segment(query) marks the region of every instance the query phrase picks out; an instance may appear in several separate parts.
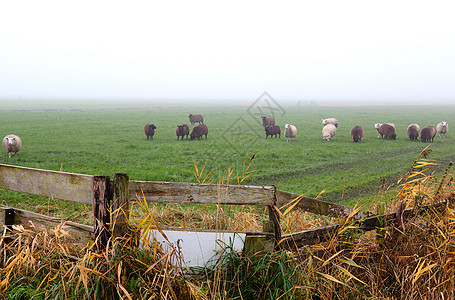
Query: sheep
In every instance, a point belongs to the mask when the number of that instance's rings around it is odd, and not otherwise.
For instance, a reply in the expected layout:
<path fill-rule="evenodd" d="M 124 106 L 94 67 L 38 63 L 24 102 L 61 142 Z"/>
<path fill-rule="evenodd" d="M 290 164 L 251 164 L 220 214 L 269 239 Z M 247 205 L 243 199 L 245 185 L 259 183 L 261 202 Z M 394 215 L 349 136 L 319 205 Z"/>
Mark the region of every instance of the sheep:
<path fill-rule="evenodd" d="M 383 124 L 381 125 L 380 126 L 378 132 L 382 138 L 396 140 L 396 134 L 395 129 L 392 125 L 388 124 Z"/>
<path fill-rule="evenodd" d="M 144 133 L 146 134 L 147 138 L 147 140 L 149 140 L 149 136 L 153 141 L 153 137 L 156 131 L 156 126 L 153 124 L 149 124 L 149 123 L 144 126 Z"/>
<path fill-rule="evenodd" d="M 278 134 L 279 138 L 281 137 L 281 131 L 279 126 L 277 125 L 276 125 L 265 126 L 266 140 L 269 135 L 272 137 L 273 136 L 277 137 Z"/>
<path fill-rule="evenodd" d="M 286 141 L 292 140 L 292 142 L 295 138 L 297 133 L 297 128 L 293 125 L 289 124 L 285 124 L 284 129 L 285 127 L 285 133 Z"/>
<path fill-rule="evenodd" d="M 267 117 L 263 116 L 262 118 L 261 116 L 263 126 L 265 127 L 273 125 L 275 125 L 275 119 L 272 117 Z"/>
<path fill-rule="evenodd" d="M 203 124 L 203 119 L 202 115 L 199 114 L 193 115 L 191 113 L 187 116 L 189 117 L 189 121 L 191 122 L 191 125 L 194 125 L 197 121 L 199 124 Z"/>
<path fill-rule="evenodd" d="M 407 131 L 408 137 L 409 137 L 411 141 L 417 141 L 419 136 L 420 130 L 420 126 L 417 124 L 411 124 L 407 127 Z"/>
<path fill-rule="evenodd" d="M 191 138 L 191 140 L 196 139 L 202 139 L 202 137 L 205 133 L 206 134 L 205 128 L 200 125 L 196 126 L 195 126 L 192 131 L 190 136 Z"/>
<path fill-rule="evenodd" d="M 201 127 L 203 130 L 203 136 L 204 134 L 207 140 L 208 129 L 206 125 L 205 124 L 201 124 L 196 126 L 197 127 Z"/>
<path fill-rule="evenodd" d="M 325 125 L 322 130 L 322 135 L 324 140 L 326 141 L 330 141 L 335 136 L 337 128 L 334 124 L 328 123 L 330 124 Z"/>
<path fill-rule="evenodd" d="M 364 129 L 360 126 L 357 125 L 352 128 L 350 132 L 351 136 L 351 139 L 353 139 L 353 142 L 358 143 L 356 142 L 360 142 L 362 137 L 363 137 L 364 131 Z"/>
<path fill-rule="evenodd" d="M 433 142 L 433 140 L 437 132 L 435 127 L 433 126 L 427 126 L 422 129 L 420 133 L 422 143 L 423 142 Z"/>
<path fill-rule="evenodd" d="M 322 119 L 322 123 L 324 127 L 325 126 L 329 124 L 333 124 L 337 129 L 338 125 L 338 120 L 335 118 L 328 118 L 326 119 Z"/>
<path fill-rule="evenodd" d="M 20 138 L 16 135 L 12 134 L 8 134 L 10 135 L 5 136 L 2 142 L 2 145 L 5 150 L 7 153 L 9 158 L 11 158 L 11 154 L 13 153 L 16 155 L 20 150 L 22 146 L 22 142 Z"/>
<path fill-rule="evenodd" d="M 383 123 L 374 123 L 376 124 L 374 126 L 378 133 L 378 138 L 382 137 L 380 133 L 379 134 L 379 129 L 381 125 L 383 125 Z M 391 126 L 396 130 L 396 127 L 394 123 L 384 123 L 385 124 L 387 124 Z"/>
<path fill-rule="evenodd" d="M 182 142 L 185 135 L 188 140 L 189 130 L 189 126 L 186 124 L 177 125 L 176 133 L 178 141 L 180 136 L 181 138 Z"/>
<path fill-rule="evenodd" d="M 445 137 L 445 135 L 448 131 L 448 123 L 445 121 L 441 121 L 443 122 L 438 123 L 436 127 L 437 131 L 437 132 L 439 135 L 439 137 Z"/>

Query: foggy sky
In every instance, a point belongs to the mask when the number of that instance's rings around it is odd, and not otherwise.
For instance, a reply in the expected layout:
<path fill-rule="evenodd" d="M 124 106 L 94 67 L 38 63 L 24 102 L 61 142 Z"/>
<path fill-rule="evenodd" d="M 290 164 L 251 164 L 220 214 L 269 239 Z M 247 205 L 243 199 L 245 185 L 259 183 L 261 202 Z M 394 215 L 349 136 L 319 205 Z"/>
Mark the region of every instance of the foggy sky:
<path fill-rule="evenodd" d="M 455 4 L 449 1 L 245 1 L 127 1 L 2 1 L 0 5 L 0 99 L 23 98 L 81 99 L 85 98 L 173 100 L 253 100 L 266 91 L 276 99 L 287 101 L 323 101 L 332 102 L 375 101 L 419 103 L 455 103 L 455 19 L 453 15 Z"/>

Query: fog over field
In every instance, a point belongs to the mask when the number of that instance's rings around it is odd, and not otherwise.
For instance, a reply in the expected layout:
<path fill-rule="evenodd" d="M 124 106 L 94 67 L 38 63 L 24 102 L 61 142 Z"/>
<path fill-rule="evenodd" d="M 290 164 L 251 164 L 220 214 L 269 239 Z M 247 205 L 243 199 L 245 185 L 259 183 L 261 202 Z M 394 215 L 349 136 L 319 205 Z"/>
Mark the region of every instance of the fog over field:
<path fill-rule="evenodd" d="M 320 105 L 411 104 L 455 104 L 455 51 L 453 3 L 449 1 L 392 1 L 370 2 L 356 0 L 342 1 L 288 1 L 284 3 L 268 1 L 240 1 L 218 2 L 197 0 L 193 1 L 154 2 L 68 1 L 43 0 L 39 1 L 8 1 L 1 4 L 0 17 L 0 97 L 3 101 L 20 100 L 34 101 L 43 100 L 57 104 L 63 100 L 74 102 L 82 101 L 95 105 L 94 99 L 126 101 L 144 101 L 158 105 L 165 103 L 184 103 L 249 105 L 266 91 L 280 104 Z"/>

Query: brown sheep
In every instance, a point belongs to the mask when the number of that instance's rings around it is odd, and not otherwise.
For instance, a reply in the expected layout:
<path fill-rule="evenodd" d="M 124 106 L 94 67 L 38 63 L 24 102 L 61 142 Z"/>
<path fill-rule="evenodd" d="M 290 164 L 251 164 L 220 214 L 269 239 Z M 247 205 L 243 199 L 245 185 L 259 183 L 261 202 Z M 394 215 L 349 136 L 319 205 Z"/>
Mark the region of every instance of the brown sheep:
<path fill-rule="evenodd" d="M 407 129 L 407 134 L 411 141 L 417 141 L 419 136 L 420 130 L 420 128 L 418 124 L 410 124 Z"/>
<path fill-rule="evenodd" d="M 266 136 L 266 140 L 269 135 L 272 137 L 273 136 L 277 137 L 277 135 L 278 135 L 280 139 L 281 133 L 281 131 L 279 126 L 275 125 L 270 125 L 265 127 Z"/>
<path fill-rule="evenodd" d="M 395 128 L 392 126 L 388 124 L 382 124 L 379 128 L 378 132 L 382 138 L 391 139 L 395 140 L 396 139 L 396 135 Z"/>
<path fill-rule="evenodd" d="M 153 141 L 153 137 L 156 131 L 156 128 L 154 124 L 146 124 L 144 127 L 144 132 L 146 135 L 147 136 L 147 140 L 149 140 L 149 136 Z"/>
<path fill-rule="evenodd" d="M 188 139 L 189 131 L 189 126 L 186 124 L 180 124 L 182 125 L 178 125 L 176 130 L 177 140 L 179 140 L 179 137 L 183 137 L 180 139 L 183 141 L 184 136 L 186 135 L 187 140 Z"/>
<path fill-rule="evenodd" d="M 273 125 L 275 125 L 275 119 L 272 117 L 261 117 L 263 126 L 265 127 Z"/>
<path fill-rule="evenodd" d="M 192 131 L 190 136 L 191 138 L 191 140 L 196 139 L 202 139 L 202 136 L 207 133 L 206 132 L 204 128 L 202 126 L 198 125 L 199 126 L 195 126 Z"/>
<path fill-rule="evenodd" d="M 201 124 L 196 126 L 197 127 L 201 127 L 203 130 L 203 136 L 204 134 L 207 140 L 208 129 L 206 125 L 205 124 Z"/>
<path fill-rule="evenodd" d="M 360 142 L 362 137 L 363 137 L 364 131 L 364 129 L 360 126 L 354 126 L 351 130 L 350 135 L 351 133 L 351 139 L 353 139 L 353 142 L 358 143 L 356 142 Z"/>
<path fill-rule="evenodd" d="M 202 115 L 198 114 L 194 115 L 193 114 L 189 114 L 189 120 L 191 123 L 191 125 L 194 125 L 196 122 L 200 124 L 203 124 L 203 119 Z"/>
<path fill-rule="evenodd" d="M 423 142 L 433 142 L 433 140 L 436 134 L 436 127 L 432 126 L 427 126 L 422 129 L 420 133 L 422 143 Z"/>

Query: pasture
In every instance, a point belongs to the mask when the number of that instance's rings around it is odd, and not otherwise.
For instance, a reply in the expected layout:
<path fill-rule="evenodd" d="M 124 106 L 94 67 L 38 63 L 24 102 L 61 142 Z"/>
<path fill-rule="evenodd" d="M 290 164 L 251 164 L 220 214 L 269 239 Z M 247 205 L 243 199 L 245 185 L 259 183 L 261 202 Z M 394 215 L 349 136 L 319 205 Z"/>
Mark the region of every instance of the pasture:
<path fill-rule="evenodd" d="M 157 104 L 137 103 L 120 104 L 115 103 L 93 106 L 89 104 L 59 104 L 56 108 L 49 105 L 33 104 L 25 110 L 0 102 L 0 133 L 2 137 L 13 132 L 22 138 L 23 146 L 20 154 L 9 159 L 2 149 L 0 163 L 45 169 L 94 175 L 106 174 L 112 177 L 115 172 L 127 172 L 131 180 L 195 182 L 195 163 L 201 169 L 205 164 L 204 175 L 211 171 L 212 183 L 221 182 L 227 175 L 228 169 L 238 167 L 240 171 L 254 153 L 255 157 L 252 167 L 256 171 L 241 184 L 254 185 L 275 185 L 278 189 L 314 197 L 323 191 L 322 199 L 352 206 L 356 201 L 369 202 L 384 186 L 393 188 L 400 176 L 409 169 L 422 150 L 430 144 L 419 142 L 411 142 L 406 135 L 406 128 L 411 123 L 418 123 L 421 128 L 444 120 L 449 122 L 449 128 L 454 124 L 455 106 L 377 106 L 337 107 L 283 106 L 283 111 L 275 116 L 276 122 L 281 128 L 282 138 L 266 138 L 259 116 L 249 113 L 248 107 L 180 106 L 161 108 Z M 208 139 L 178 141 L 175 131 L 178 124 L 189 124 L 188 113 L 202 114 L 209 131 Z M 455 159 L 455 133 L 450 131 L 444 139 L 437 137 L 429 147 L 432 151 L 429 158 L 442 163 L 436 172 L 443 172 L 449 162 Z M 373 123 L 394 122 L 398 128 L 396 141 L 379 139 Z M 323 141 L 321 134 L 322 127 L 321 118 L 334 117 L 340 121 L 335 138 L 329 142 Z M 10 192 L 0 191 L 0 203 L 15 206 L 13 202 L 29 201 Z M 366 131 L 361 143 L 353 143 L 350 137 L 350 128 L 360 124 Z M 287 123 L 295 125 L 298 130 L 296 141 L 286 142 L 283 125 Z M 143 129 L 146 123 L 153 123 L 157 128 L 153 141 L 147 141 Z M 20 206 L 30 208 L 25 202 Z"/>

